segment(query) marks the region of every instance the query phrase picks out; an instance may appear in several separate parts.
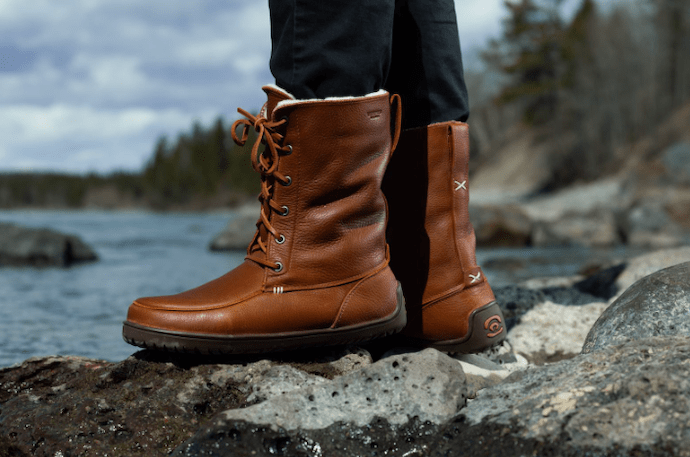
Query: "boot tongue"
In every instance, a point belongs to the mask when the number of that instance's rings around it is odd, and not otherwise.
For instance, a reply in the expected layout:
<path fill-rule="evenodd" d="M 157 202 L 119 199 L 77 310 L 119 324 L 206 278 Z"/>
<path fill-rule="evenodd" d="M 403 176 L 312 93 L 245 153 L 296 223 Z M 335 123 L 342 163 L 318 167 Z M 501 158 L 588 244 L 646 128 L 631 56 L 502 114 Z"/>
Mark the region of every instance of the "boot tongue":
<path fill-rule="evenodd" d="M 286 100 L 292 100 L 295 98 L 285 91 L 276 86 L 268 85 L 262 88 L 267 95 L 268 98 L 266 104 L 263 106 L 260 114 L 270 120 L 273 112 L 279 102 Z"/>

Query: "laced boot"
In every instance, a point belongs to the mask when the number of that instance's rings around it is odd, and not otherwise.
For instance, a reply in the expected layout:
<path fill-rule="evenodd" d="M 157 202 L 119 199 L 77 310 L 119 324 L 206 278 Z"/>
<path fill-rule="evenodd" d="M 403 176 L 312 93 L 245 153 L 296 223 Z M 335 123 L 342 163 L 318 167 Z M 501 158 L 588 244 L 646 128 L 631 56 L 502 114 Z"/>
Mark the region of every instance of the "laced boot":
<path fill-rule="evenodd" d="M 388 240 L 391 250 L 391 266 L 405 293 L 409 323 L 402 333 L 408 342 L 451 352 L 467 353 L 479 351 L 503 340 L 506 334 L 502 315 L 489 285 L 475 258 L 475 234 L 469 219 L 469 186 L 468 182 L 469 144 L 468 125 L 460 122 L 446 122 L 403 131 L 397 151 L 388 168 L 383 183 L 383 189 L 389 204 Z"/>
<path fill-rule="evenodd" d="M 207 353 L 248 353 L 296 349 L 302 347 L 359 342 L 399 331 L 406 325 L 406 315 L 400 286 L 390 269 L 385 234 L 387 217 L 385 200 L 380 188 L 384 172 L 400 132 L 400 99 L 382 91 L 364 97 L 300 101 L 274 86 L 266 86 L 268 101 L 257 117 L 238 109 L 246 118 L 233 123 L 233 139 L 243 146 L 252 127 L 259 135 L 252 148 L 253 167 L 261 176 L 261 211 L 256 233 L 242 264 L 223 276 L 194 289 L 176 295 L 136 299 L 130 307 L 123 331 L 124 340 L 134 345 L 149 348 Z M 398 108 L 391 123 L 391 105 Z"/>

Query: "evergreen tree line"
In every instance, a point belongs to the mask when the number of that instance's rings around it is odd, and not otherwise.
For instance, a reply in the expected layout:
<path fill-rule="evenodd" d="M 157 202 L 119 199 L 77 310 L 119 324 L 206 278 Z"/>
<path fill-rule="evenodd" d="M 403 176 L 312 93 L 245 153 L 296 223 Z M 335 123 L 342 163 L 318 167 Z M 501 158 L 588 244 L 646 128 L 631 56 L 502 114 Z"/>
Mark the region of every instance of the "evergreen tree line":
<path fill-rule="evenodd" d="M 482 57 L 501 88 L 493 97 L 473 107 L 472 128 L 481 145 L 479 154 L 489 154 L 492 146 L 511 139 L 504 136 L 516 123 L 527 129 L 534 129 L 540 133 L 540 141 L 552 141 L 556 146 L 551 157 L 555 171 L 551 188 L 567 185 L 573 181 L 594 179 L 612 170 L 625 158 L 620 152 L 623 146 L 650 134 L 678 108 L 690 103 L 690 0 L 631 0 L 606 13 L 601 12 L 594 0 L 583 0 L 571 20 L 565 21 L 560 13 L 562 0 L 514 0 L 504 2 L 509 12 L 501 38 L 493 41 Z"/>
<path fill-rule="evenodd" d="M 210 128 L 206 129 L 195 121 L 190 133 L 181 134 L 174 143 L 170 143 L 167 137 L 161 137 L 156 144 L 153 156 L 143 171 L 142 178 L 144 191 L 163 206 L 173 203 L 184 203 L 194 196 L 207 197 L 224 190 L 242 194 L 259 193 L 259 180 L 251 165 L 250 149 L 240 147 L 233 142 L 229 129 L 224 125 L 223 119 L 219 117 Z M 253 143 L 255 137 L 249 139 L 249 144 Z"/>
<path fill-rule="evenodd" d="M 166 136 L 160 137 L 148 162 L 140 173 L 117 172 L 104 176 L 93 174 L 84 176 L 53 174 L 30 174 L 20 173 L 0 175 L 0 208 L 35 207 L 77 208 L 90 205 L 119 207 L 124 206 L 149 207 L 160 209 L 180 208 L 191 209 L 233 205 L 258 192 L 260 187 L 259 180 L 251 165 L 249 149 L 237 146 L 231 138 L 231 132 L 219 116 L 210 127 L 204 127 L 198 122 L 194 123 L 190 132 L 181 133 L 173 142 Z"/>

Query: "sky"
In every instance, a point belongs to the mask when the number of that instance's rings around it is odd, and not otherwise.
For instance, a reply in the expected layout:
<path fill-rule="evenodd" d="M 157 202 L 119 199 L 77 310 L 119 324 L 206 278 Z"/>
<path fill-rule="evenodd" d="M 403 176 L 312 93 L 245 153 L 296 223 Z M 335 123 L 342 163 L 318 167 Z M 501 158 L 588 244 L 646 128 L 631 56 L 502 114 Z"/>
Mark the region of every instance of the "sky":
<path fill-rule="evenodd" d="M 271 46 L 267 1 L 235 0 L 199 0 L 194 2 L 163 0 L 0 0 L 0 172 L 27 172 L 106 173 L 118 170 L 139 171 L 151 155 L 157 139 L 163 135 L 174 138 L 182 131 L 188 131 L 195 120 L 207 125 L 220 114 L 229 122 L 237 118 L 236 107 L 257 111 L 265 100 L 261 85 L 273 82 L 268 66 Z M 477 50 L 485 45 L 488 39 L 499 35 L 504 11 L 503 0 L 455 0 L 462 48 L 469 66 L 476 60 Z"/>

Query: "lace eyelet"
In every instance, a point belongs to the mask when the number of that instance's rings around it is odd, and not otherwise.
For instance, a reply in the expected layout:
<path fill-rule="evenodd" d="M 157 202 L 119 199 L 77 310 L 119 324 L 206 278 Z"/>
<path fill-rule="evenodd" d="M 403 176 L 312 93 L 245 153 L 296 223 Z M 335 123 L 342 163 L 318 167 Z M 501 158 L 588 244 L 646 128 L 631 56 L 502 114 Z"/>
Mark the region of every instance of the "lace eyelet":
<path fill-rule="evenodd" d="M 284 244 L 286 240 L 285 236 L 281 234 L 280 237 L 275 239 L 276 243 L 279 244 Z"/>
<path fill-rule="evenodd" d="M 280 262 L 276 262 L 276 268 L 273 268 L 273 271 L 277 272 L 277 273 L 282 271 L 284 267 L 282 263 Z"/>
<path fill-rule="evenodd" d="M 289 149 L 286 151 L 284 150 L 282 151 L 284 156 L 292 155 L 293 149 L 292 145 L 289 145 L 289 144 L 285 146 Z"/>
<path fill-rule="evenodd" d="M 277 213 L 281 216 L 287 216 L 289 213 L 289 208 L 287 206 L 283 205 L 282 207 L 283 211 L 282 213 Z"/>
<path fill-rule="evenodd" d="M 286 187 L 290 186 L 292 184 L 292 180 L 290 176 L 288 175 L 284 178 L 286 178 L 287 182 L 280 182 L 281 184 L 282 185 Z"/>

